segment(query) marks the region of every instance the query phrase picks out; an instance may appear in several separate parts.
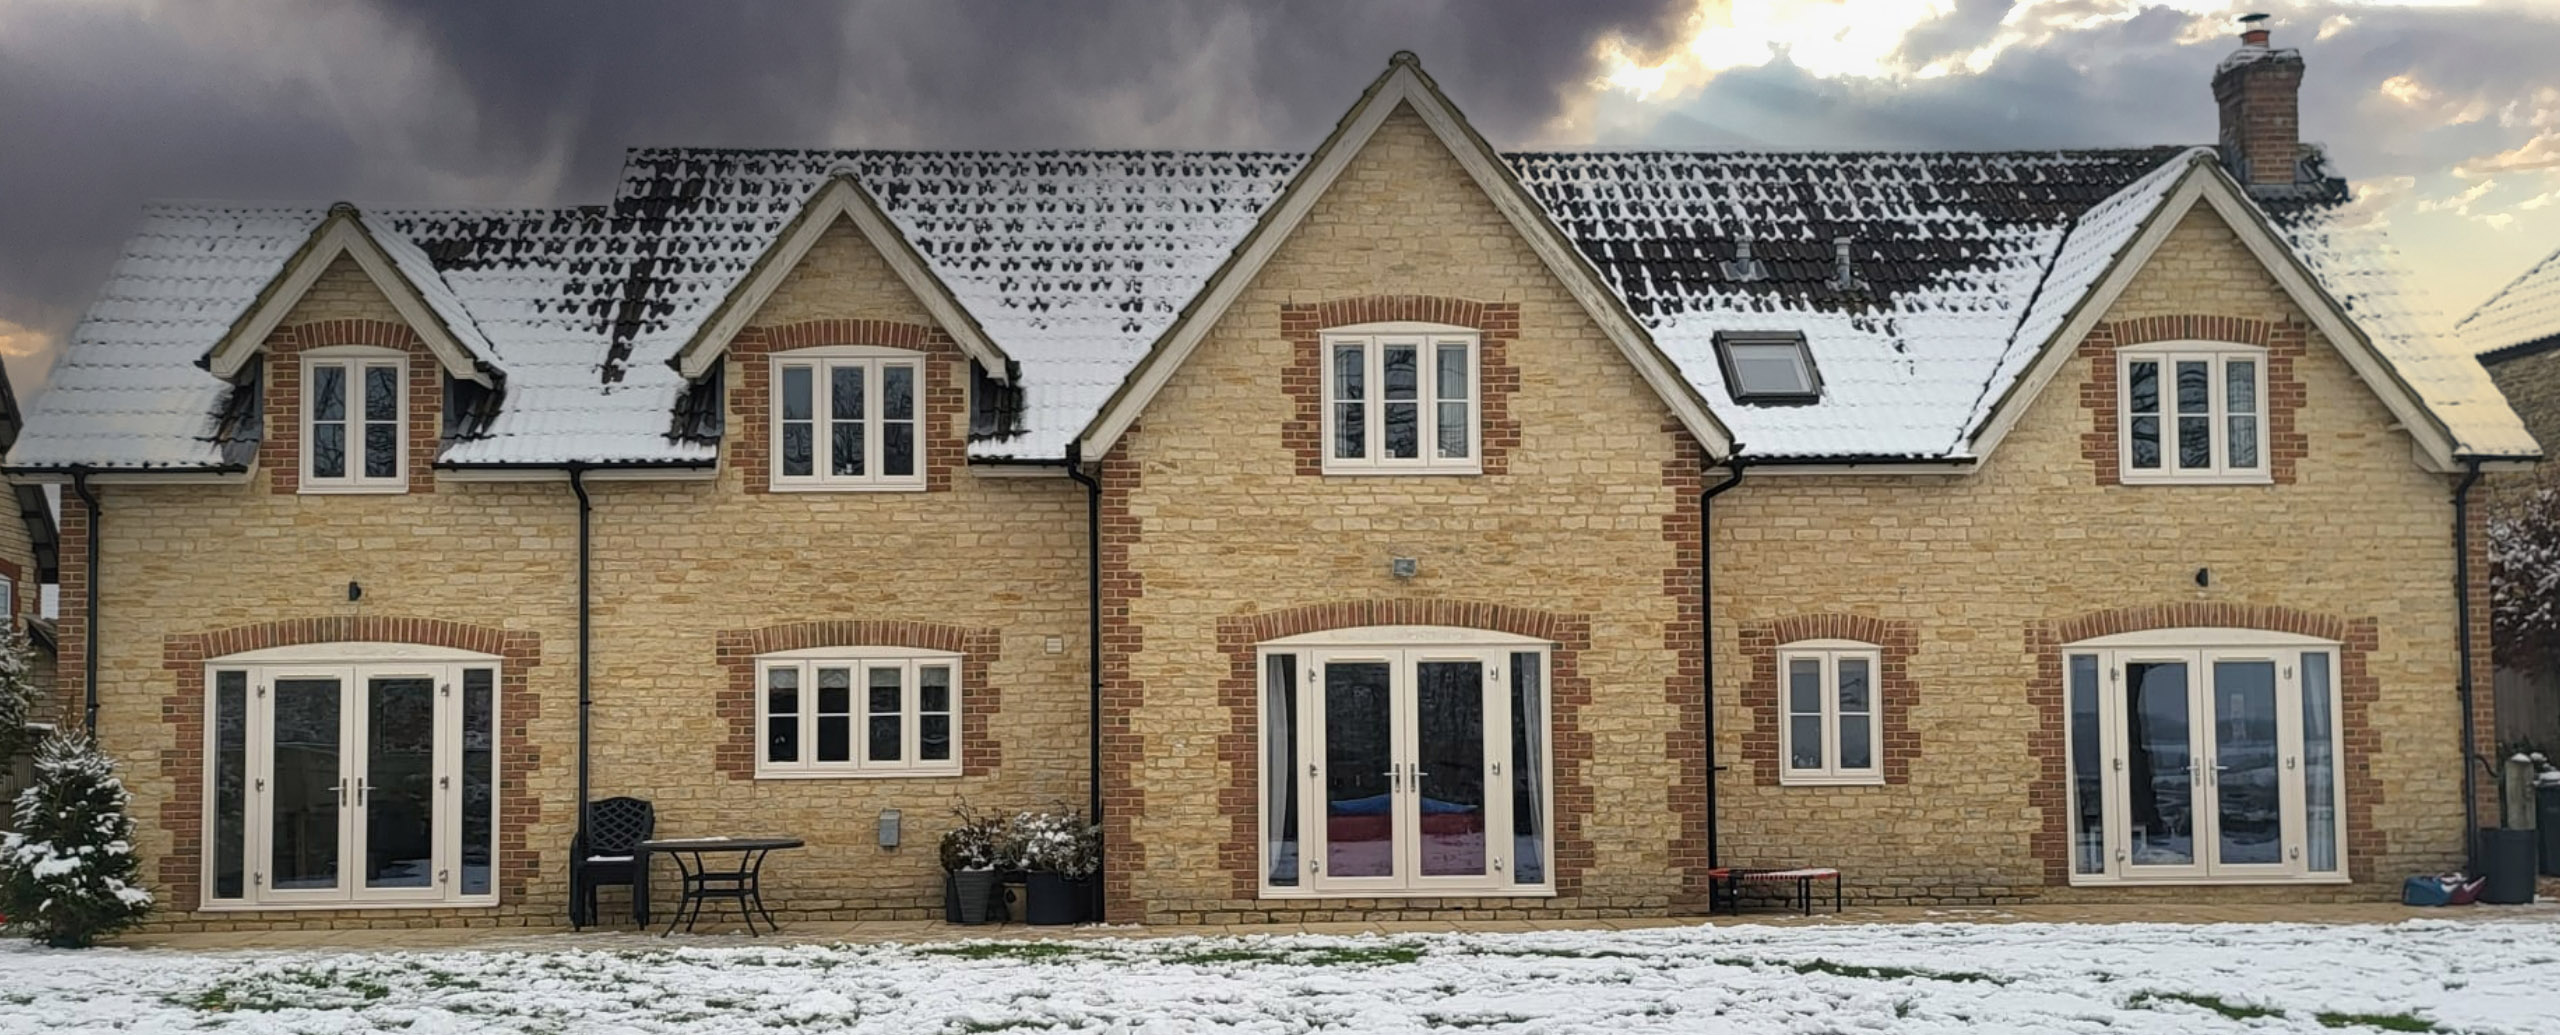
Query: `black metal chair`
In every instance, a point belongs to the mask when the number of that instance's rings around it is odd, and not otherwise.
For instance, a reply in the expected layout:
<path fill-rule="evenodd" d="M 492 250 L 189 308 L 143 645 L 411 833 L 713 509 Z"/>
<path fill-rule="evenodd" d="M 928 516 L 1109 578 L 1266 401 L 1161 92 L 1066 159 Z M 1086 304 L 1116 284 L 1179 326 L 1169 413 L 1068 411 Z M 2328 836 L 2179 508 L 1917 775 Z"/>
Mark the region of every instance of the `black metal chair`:
<path fill-rule="evenodd" d="M 627 797 L 616 797 L 590 803 L 582 826 L 571 845 L 571 918 L 575 929 L 597 920 L 598 889 L 607 886 L 626 886 L 631 889 L 633 918 L 642 926 L 649 924 L 648 863 L 637 847 L 654 836 L 654 809 L 649 801 Z"/>

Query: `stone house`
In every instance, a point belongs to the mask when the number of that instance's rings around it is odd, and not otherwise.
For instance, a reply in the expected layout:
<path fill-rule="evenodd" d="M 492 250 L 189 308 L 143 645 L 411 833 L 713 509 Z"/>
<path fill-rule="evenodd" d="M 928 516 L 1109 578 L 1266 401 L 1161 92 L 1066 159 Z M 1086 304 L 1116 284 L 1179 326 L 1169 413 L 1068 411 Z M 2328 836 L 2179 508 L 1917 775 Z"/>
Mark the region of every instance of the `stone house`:
<path fill-rule="evenodd" d="M 2535 264 L 2462 319 L 2454 328 L 2458 344 L 2474 354 L 2536 439 L 2560 434 L 2560 252 Z M 2560 663 L 2510 665 L 2518 646 L 2501 637 L 2496 653 L 2502 659 L 2495 676 L 2498 689 L 2497 737 L 2500 744 L 2526 743 L 2549 750 L 2560 747 Z M 2491 521 L 2523 517 L 2538 494 L 2554 488 L 2551 469 L 2540 468 L 2493 477 L 2484 482 L 2484 507 Z"/>
<path fill-rule="evenodd" d="M 2003 153 L 1495 152 L 1408 55 L 1398 55 L 1311 153 L 634 150 L 610 204 L 555 210 L 462 211 L 202 204 L 151 207 L 8 462 L 99 501 L 65 516 L 65 693 L 96 696 L 99 735 L 126 763 L 170 926 L 557 923 L 580 801 L 620 793 L 651 799 L 663 834 L 793 834 L 811 842 L 767 875 L 784 918 L 936 916 L 942 893 L 932 842 L 954 807 L 1099 806 L 1107 916 L 1120 921 L 1664 914 L 1702 909 L 1717 867 L 1834 864 L 1859 902 L 2368 897 L 2463 856 L 2466 723 L 2487 711 L 2475 527 L 2459 487 L 2539 453 L 2475 363 L 2419 333 L 2380 241 L 2339 217 L 2348 192 L 2292 130 L 2301 58 L 2254 33 L 2215 74 L 2222 146 Z"/>

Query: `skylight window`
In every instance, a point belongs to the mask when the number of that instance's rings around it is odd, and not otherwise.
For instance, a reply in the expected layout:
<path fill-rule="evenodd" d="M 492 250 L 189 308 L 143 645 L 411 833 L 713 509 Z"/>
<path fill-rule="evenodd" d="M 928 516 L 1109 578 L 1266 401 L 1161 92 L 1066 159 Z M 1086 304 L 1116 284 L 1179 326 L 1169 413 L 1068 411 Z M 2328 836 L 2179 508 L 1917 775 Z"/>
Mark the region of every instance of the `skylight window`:
<path fill-rule="evenodd" d="M 1717 332 L 1715 343 L 1728 391 L 1737 403 L 1771 405 L 1796 405 L 1816 403 L 1820 396 L 1820 380 L 1802 332 Z"/>

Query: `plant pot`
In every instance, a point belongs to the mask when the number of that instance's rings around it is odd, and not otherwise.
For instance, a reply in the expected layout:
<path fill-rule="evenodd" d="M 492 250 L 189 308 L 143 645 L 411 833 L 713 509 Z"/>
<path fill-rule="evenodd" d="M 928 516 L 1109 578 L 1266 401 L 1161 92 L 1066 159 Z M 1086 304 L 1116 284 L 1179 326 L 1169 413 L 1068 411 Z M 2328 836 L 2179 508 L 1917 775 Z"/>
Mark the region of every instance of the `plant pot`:
<path fill-rule="evenodd" d="M 1033 872 L 1026 875 L 1025 919 L 1028 924 L 1050 926 L 1075 924 L 1085 918 L 1085 906 L 1090 894 L 1087 879 L 1070 878 L 1063 874 L 1051 872 Z"/>
<path fill-rule="evenodd" d="M 1001 891 L 1001 875 L 994 871 L 961 871 L 946 873 L 946 921 L 966 925 L 984 925 L 996 916 L 995 898 Z"/>
<path fill-rule="evenodd" d="M 2534 831 L 2499 828 L 2487 828 L 2480 831 L 2479 851 L 2481 874 L 2487 881 L 2477 901 L 2486 904 L 2531 904 L 2536 898 L 2536 857 L 2537 847 Z"/>

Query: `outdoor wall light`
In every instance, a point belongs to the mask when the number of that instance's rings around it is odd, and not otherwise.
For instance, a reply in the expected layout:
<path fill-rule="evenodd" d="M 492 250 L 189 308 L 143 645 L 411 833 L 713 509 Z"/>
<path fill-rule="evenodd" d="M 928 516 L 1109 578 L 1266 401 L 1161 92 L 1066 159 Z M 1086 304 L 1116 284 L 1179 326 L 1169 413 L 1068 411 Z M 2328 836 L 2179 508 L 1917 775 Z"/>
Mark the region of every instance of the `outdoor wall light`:
<path fill-rule="evenodd" d="M 2201 567 L 2196 570 L 2194 577 L 2195 583 L 2200 587 L 2208 587 L 2210 583 L 2210 573 L 2208 568 Z"/>
<path fill-rule="evenodd" d="M 885 809 L 880 814 L 878 821 L 878 842 L 883 849 L 894 849 L 899 846 L 901 837 L 901 812 L 895 809 Z"/>
<path fill-rule="evenodd" d="M 347 599 L 351 602 L 360 601 L 364 592 L 359 582 L 351 580 L 347 586 Z"/>

